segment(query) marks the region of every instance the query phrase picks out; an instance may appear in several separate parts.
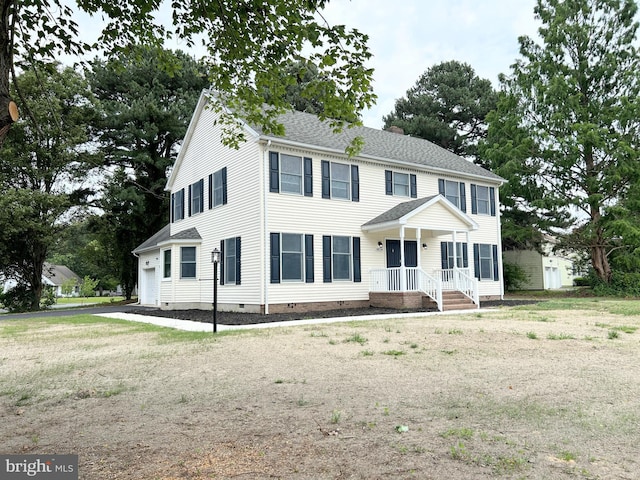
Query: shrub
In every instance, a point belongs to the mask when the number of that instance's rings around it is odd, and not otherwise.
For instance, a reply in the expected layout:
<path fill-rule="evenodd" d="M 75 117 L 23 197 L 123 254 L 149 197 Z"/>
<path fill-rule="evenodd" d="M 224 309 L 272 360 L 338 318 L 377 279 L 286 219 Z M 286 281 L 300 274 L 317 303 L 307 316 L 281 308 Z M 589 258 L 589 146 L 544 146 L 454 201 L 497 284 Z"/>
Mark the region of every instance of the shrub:
<path fill-rule="evenodd" d="M 512 291 L 520 289 L 529 281 L 529 276 L 524 269 L 520 266 L 512 263 L 504 262 L 503 265 L 503 270 L 504 286 L 507 291 Z"/>
<path fill-rule="evenodd" d="M 30 310 L 33 297 L 32 293 L 28 286 L 23 284 L 19 284 L 4 293 L 0 294 L 0 304 L 10 312 L 12 313 L 21 312 L 25 312 Z"/>
<path fill-rule="evenodd" d="M 640 297 L 640 273 L 634 272 L 613 272 L 609 284 L 594 276 L 592 282 L 593 293 L 598 296 Z"/>

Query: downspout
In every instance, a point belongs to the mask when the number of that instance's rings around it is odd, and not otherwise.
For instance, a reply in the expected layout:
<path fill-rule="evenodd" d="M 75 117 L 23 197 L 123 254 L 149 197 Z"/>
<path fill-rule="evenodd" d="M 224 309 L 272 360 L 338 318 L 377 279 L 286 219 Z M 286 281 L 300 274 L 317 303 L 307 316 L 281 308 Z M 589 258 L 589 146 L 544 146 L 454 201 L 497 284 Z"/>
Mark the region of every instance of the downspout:
<path fill-rule="evenodd" d="M 264 287 L 264 313 L 269 315 L 268 287 L 269 283 L 267 279 L 269 270 L 269 266 L 270 250 L 268 242 L 268 192 L 267 185 L 269 185 L 269 159 L 268 150 L 271 144 L 271 140 L 268 140 L 263 153 L 264 159 L 263 166 L 264 170 L 263 177 L 263 184 L 262 188 L 263 192 L 263 229 L 264 263 L 264 273 L 263 277 Z"/>

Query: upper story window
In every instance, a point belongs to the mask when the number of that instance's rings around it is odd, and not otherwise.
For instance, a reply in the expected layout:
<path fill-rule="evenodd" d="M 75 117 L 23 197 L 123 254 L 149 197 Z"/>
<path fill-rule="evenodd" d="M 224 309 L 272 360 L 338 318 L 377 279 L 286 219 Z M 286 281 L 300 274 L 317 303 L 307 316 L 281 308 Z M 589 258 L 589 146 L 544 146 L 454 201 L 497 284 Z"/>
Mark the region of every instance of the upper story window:
<path fill-rule="evenodd" d="M 297 156 L 275 152 L 269 152 L 270 188 L 270 192 L 278 193 L 278 192 L 309 196 L 313 196 L 312 165 L 312 159 L 310 158 Z"/>
<path fill-rule="evenodd" d="M 203 192 L 204 194 L 204 183 L 202 179 L 194 183 L 189 186 L 189 216 L 194 215 L 203 211 L 204 203 Z"/>
<path fill-rule="evenodd" d="M 196 278 L 196 247 L 181 247 L 181 261 L 180 266 L 181 278 Z"/>
<path fill-rule="evenodd" d="M 490 187 L 471 184 L 471 197 L 472 213 L 475 214 L 487 215 L 496 216 L 495 187 Z"/>
<path fill-rule="evenodd" d="M 359 201 L 359 169 L 357 165 L 351 165 L 323 160 L 321 163 L 322 177 L 322 198 L 337 198 L 355 201 Z"/>
<path fill-rule="evenodd" d="M 214 173 L 209 175 L 209 209 L 222 205 L 227 204 L 227 168 L 225 167 Z"/>
<path fill-rule="evenodd" d="M 438 179 L 439 193 L 461 210 L 461 211 L 466 212 L 466 204 L 465 185 L 463 182 L 451 181 L 452 180 Z"/>
<path fill-rule="evenodd" d="M 177 192 L 171 194 L 171 221 L 174 222 L 178 220 L 184 219 L 184 201 L 185 193 L 184 188 Z"/>
<path fill-rule="evenodd" d="M 392 170 L 385 170 L 385 191 L 386 195 L 404 196 L 405 197 L 417 198 L 417 181 L 416 176 L 417 175 L 390 171 Z"/>

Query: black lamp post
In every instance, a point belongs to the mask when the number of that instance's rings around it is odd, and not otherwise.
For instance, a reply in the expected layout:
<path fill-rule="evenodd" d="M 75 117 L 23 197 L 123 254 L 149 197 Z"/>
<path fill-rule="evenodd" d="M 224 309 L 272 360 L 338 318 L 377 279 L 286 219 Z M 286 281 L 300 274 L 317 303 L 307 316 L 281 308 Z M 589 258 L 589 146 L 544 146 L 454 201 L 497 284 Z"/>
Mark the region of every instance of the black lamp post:
<path fill-rule="evenodd" d="M 217 331 L 217 295 L 218 273 L 218 264 L 220 260 L 220 251 L 215 247 L 211 254 L 214 272 L 213 287 L 213 332 L 216 333 Z"/>

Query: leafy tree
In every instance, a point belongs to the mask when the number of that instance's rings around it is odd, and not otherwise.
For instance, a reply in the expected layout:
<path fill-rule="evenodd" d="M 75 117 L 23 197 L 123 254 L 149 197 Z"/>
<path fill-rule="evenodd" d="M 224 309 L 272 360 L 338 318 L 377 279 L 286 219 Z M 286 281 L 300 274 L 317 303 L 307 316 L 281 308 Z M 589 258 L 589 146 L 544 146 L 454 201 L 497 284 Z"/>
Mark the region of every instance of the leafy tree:
<path fill-rule="evenodd" d="M 486 115 L 496 107 L 497 95 L 489 80 L 479 78 L 472 67 L 467 64 L 456 61 L 447 61 L 429 68 L 420 76 L 415 85 L 407 91 L 406 97 L 396 100 L 394 111 L 383 117 L 385 128 L 392 126 L 401 127 L 405 133 L 429 140 L 459 155 L 477 160 L 476 146 L 479 139 L 484 138 L 486 131 Z"/>
<path fill-rule="evenodd" d="M 520 52 L 523 58 L 517 61 L 510 76 L 503 78 L 504 97 L 501 109 L 490 125 L 490 140 L 486 151 L 494 166 L 527 172 L 525 187 L 538 188 L 530 205 L 561 216 L 570 215 L 573 226 L 579 228 L 582 243 L 589 253 L 593 269 L 602 281 L 609 282 L 612 272 L 608 255 L 619 243 L 611 228 L 614 217 L 611 209 L 625 197 L 640 175 L 638 160 L 640 133 L 640 58 L 634 45 L 638 26 L 634 19 L 638 8 L 633 0 L 538 0 L 534 13 L 543 25 L 539 30 L 541 44 L 528 37 L 520 38 Z M 508 177 L 514 183 L 523 176 Z"/>
<path fill-rule="evenodd" d="M 104 212 L 102 217 L 93 219 L 94 231 L 99 234 L 98 240 L 101 245 L 109 246 L 112 271 L 116 272 L 127 298 L 130 298 L 137 279 L 137 264 L 130 251 L 162 228 L 168 221 L 169 203 L 165 188 L 168 171 L 176 157 L 198 99 L 207 82 L 202 65 L 184 53 L 142 47 L 134 50 L 132 55 L 113 62 L 95 61 L 87 75 L 102 109 L 102 118 L 97 122 L 98 138 L 110 173 L 105 181 L 103 196 L 97 203 Z M 161 60 L 168 61 L 177 68 L 171 74 L 160 66 Z"/>
<path fill-rule="evenodd" d="M 366 45 L 367 36 L 356 30 L 349 30 L 343 25 L 328 25 L 318 13 L 329 0 L 226 0 L 193 2 L 186 0 L 167 2 L 136 0 L 113 2 L 109 0 L 76 0 L 77 8 L 92 15 L 101 16 L 107 21 L 95 46 L 89 46 L 80 40 L 73 9 L 61 0 L 0 0 L 0 134 L 12 121 L 7 114 L 10 100 L 9 80 L 14 60 L 21 67 L 23 61 L 50 60 L 61 53 L 82 54 L 92 47 L 100 48 L 112 58 L 127 57 L 132 46 L 139 45 L 161 46 L 170 37 L 184 41 L 189 47 L 201 42 L 208 52 L 208 74 L 212 88 L 229 107 L 253 124 L 261 125 L 265 132 L 282 133 L 283 127 L 276 120 L 278 114 L 291 107 L 285 98 L 287 84 L 296 82 L 292 77 L 282 83 L 282 73 L 294 61 L 308 62 L 317 66 L 321 80 L 303 88 L 312 97 L 317 96 L 322 106 L 321 117 L 332 119 L 357 117 L 358 112 L 372 104 L 375 98 L 371 90 L 372 71 L 364 65 L 371 55 Z M 233 146 L 242 138 L 231 115 L 227 114 L 223 118 L 228 128 L 225 140 Z M 160 9 L 167 9 L 173 24 L 169 27 L 163 26 L 158 19 Z M 264 91 L 270 91 L 272 108 L 262 109 Z M 171 71 L 173 66 L 171 59 L 165 59 L 164 66 Z M 331 123 L 338 129 L 343 123 L 335 120 Z M 20 105 L 24 110 L 24 98 Z"/>
<path fill-rule="evenodd" d="M 0 269 L 6 277 L 15 279 L 30 295 L 30 309 L 38 309 L 43 286 L 42 281 L 43 264 L 51 247 L 62 228 L 69 209 L 83 201 L 89 192 L 82 183 L 96 162 L 96 156 L 91 150 L 87 125 L 93 121 L 93 99 L 83 76 L 72 69 L 52 65 L 41 75 L 36 75 L 32 69 L 17 78 L 17 86 L 30 97 L 30 108 L 38 117 L 46 120 L 34 125 L 29 118 L 18 121 L 9 133 L 5 146 L 0 155 L 0 265 Z"/>
<path fill-rule="evenodd" d="M 85 276 L 82 281 L 80 288 L 80 293 L 82 297 L 94 297 L 95 295 L 96 288 L 98 284 L 98 280 L 93 279 L 88 276 Z"/>

